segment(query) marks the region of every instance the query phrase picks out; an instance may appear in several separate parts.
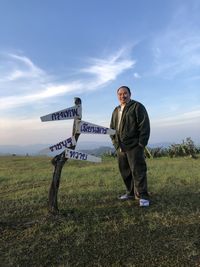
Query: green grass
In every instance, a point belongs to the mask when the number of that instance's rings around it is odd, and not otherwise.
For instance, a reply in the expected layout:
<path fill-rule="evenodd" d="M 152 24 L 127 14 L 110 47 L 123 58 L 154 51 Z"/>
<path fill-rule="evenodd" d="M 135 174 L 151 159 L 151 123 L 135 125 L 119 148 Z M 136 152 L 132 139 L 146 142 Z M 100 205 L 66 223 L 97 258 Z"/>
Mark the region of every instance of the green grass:
<path fill-rule="evenodd" d="M 0 266 L 77 266 L 153 266 L 158 267 L 167 266 L 171 267 L 200 266 L 200 159 L 195 160 L 188 158 L 171 159 L 163 158 L 148 160 L 148 171 L 149 191 L 152 192 L 150 208 L 140 208 L 137 201 L 122 202 L 118 201 L 117 196 L 124 192 L 124 187 L 118 171 L 116 159 L 104 159 L 102 164 L 73 161 L 68 162 L 63 168 L 58 200 L 60 214 L 55 216 L 48 213 L 47 208 L 48 192 L 52 176 L 53 168 L 50 163 L 50 159 L 45 157 L 0 157 Z"/>

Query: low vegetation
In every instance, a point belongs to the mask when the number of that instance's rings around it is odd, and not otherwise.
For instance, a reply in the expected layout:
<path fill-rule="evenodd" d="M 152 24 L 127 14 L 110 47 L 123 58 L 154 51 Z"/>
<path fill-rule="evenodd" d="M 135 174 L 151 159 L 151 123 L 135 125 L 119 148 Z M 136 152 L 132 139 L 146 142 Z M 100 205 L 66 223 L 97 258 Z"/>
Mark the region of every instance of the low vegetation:
<path fill-rule="evenodd" d="M 50 159 L 46 157 L 16 157 L 0 157 L 0 212 L 1 216 L 0 223 L 0 266 L 43 266 L 131 266 L 135 267 L 150 266 L 160 267 L 164 266 L 169 267 L 200 266 L 200 158 L 194 159 L 189 157 L 173 158 L 166 157 L 151 159 L 147 159 L 148 167 L 149 190 L 151 194 L 151 206 L 147 208 L 140 208 L 137 201 L 121 202 L 116 197 L 124 192 L 124 187 L 118 171 L 116 158 L 105 157 L 102 164 L 73 161 L 68 162 L 63 169 L 58 199 L 59 203 L 60 214 L 54 216 L 47 211 L 47 203 L 48 191 L 52 177 L 53 169 L 50 164 Z"/>
<path fill-rule="evenodd" d="M 163 157 L 167 157 L 167 156 L 172 158 L 175 157 L 185 157 L 189 156 L 193 158 L 196 158 L 198 153 L 199 155 L 200 153 L 200 148 L 194 144 L 194 141 L 189 137 L 188 137 L 180 143 L 176 143 L 172 144 L 168 147 L 163 147 L 147 148 L 146 151 L 146 155 L 148 158 Z"/>

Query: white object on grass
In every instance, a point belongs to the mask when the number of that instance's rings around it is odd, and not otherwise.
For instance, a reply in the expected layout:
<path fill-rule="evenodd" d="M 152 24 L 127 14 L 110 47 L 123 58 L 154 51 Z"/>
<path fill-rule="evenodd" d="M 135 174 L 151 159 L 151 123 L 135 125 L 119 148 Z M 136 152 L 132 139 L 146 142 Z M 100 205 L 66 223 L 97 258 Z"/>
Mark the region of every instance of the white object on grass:
<path fill-rule="evenodd" d="M 150 204 L 149 200 L 145 199 L 141 199 L 140 198 L 139 203 L 141 207 L 146 207 L 150 205 Z"/>

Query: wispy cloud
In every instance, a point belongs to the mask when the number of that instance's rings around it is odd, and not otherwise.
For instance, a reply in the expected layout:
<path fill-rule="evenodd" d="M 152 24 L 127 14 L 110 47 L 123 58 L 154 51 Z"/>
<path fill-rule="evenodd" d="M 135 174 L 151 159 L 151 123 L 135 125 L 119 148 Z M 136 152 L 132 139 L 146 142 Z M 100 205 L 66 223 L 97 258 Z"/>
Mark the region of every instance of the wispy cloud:
<path fill-rule="evenodd" d="M 4 78 L 0 76 L 0 109 L 7 109 L 36 102 L 35 101 L 63 95 L 75 91 L 79 93 L 86 90 L 96 90 L 117 78 L 120 74 L 134 66 L 135 61 L 128 57 L 124 48 L 113 55 L 103 59 L 90 59 L 90 65 L 80 70 L 79 74 L 85 73 L 86 77 L 73 81 L 61 83 L 55 83 L 47 73 L 47 72 L 35 65 L 28 57 L 11 54 L 7 55 L 11 63 L 4 65 L 8 68 L 4 72 Z M 21 88 L 26 87 L 26 90 L 16 91 L 15 86 L 15 82 L 20 82 Z M 10 88 L 5 95 L 4 87 Z M 57 80 L 60 77 L 56 77 Z M 34 83 L 32 82 L 34 78 Z"/>
<path fill-rule="evenodd" d="M 41 121 L 37 118 L 20 119 L 16 118 L 0 118 L 0 137 L 1 135 L 0 142 L 2 144 L 15 144 L 22 145 L 40 143 L 53 143 L 71 136 L 72 130 L 72 126 L 70 122 L 58 123 L 55 128 L 55 125 L 50 123 L 45 124 L 45 123 L 41 125 Z"/>
<path fill-rule="evenodd" d="M 190 73 L 188 71 L 197 69 L 200 65 L 200 37 L 197 37 L 197 33 L 190 33 L 189 36 L 185 33 L 170 30 L 162 39 L 156 41 L 156 51 L 154 55 L 155 65 L 154 74 L 158 75 L 163 74 L 167 78 L 172 78 L 187 71 L 187 77 Z M 200 31 L 198 34 L 200 35 Z M 159 54 L 158 52 L 159 49 Z"/>
<path fill-rule="evenodd" d="M 129 58 L 124 58 L 125 53 L 124 49 L 122 49 L 115 54 L 105 59 L 91 59 L 91 63 L 93 63 L 88 67 L 84 68 L 80 71 L 90 74 L 95 75 L 96 79 L 95 81 L 96 85 L 96 86 L 100 86 L 116 79 L 118 75 L 119 75 L 123 72 L 131 68 L 135 65 L 135 61 Z"/>
<path fill-rule="evenodd" d="M 20 62 L 24 65 L 24 70 L 22 69 L 18 69 L 13 71 L 7 79 L 14 80 L 21 78 L 33 78 L 43 76 L 45 75 L 45 72 L 41 69 L 36 66 L 30 59 L 24 56 L 20 56 L 12 54 L 9 55 L 9 56 L 14 59 L 18 60 Z"/>
<path fill-rule="evenodd" d="M 186 74 L 185 76 L 189 77 L 199 70 L 200 64 L 200 32 L 199 27 L 196 22 L 196 11 L 194 7 L 189 9 L 188 6 L 182 5 L 175 13 L 171 21 L 166 28 L 161 31 L 155 38 L 153 42 L 153 50 L 154 60 L 153 75 L 162 75 L 166 78 L 173 78 L 180 74 Z M 192 74 L 189 72 L 192 71 Z"/>
<path fill-rule="evenodd" d="M 141 78 L 140 73 L 139 75 L 136 71 L 133 75 L 134 78 L 136 79 L 140 79 Z"/>
<path fill-rule="evenodd" d="M 3 61 L 4 68 L 2 74 L 2 78 L 0 75 L 0 82 L 4 82 L 15 81 L 19 79 L 24 79 L 37 78 L 45 76 L 45 72 L 34 64 L 30 59 L 24 56 L 21 56 L 13 54 L 6 54 L 8 55 L 4 55 L 4 59 L 2 58 L 1 57 L 1 61 Z"/>
<path fill-rule="evenodd" d="M 155 120 L 152 121 L 153 126 L 166 127 L 182 125 L 196 124 L 200 124 L 200 109 L 196 109 L 198 110 L 189 111 L 181 114 L 176 115 L 172 117 L 166 117 L 161 119 Z"/>
<path fill-rule="evenodd" d="M 0 110 L 2 109 L 6 109 L 13 108 L 18 106 L 25 105 L 32 103 L 34 103 L 37 101 L 50 98 L 56 96 L 64 94 L 72 91 L 74 90 L 78 91 L 77 90 L 84 87 L 83 86 L 81 83 L 75 82 L 74 83 L 58 85 L 47 85 L 45 89 L 41 89 L 41 91 L 34 94 L 23 95 L 17 96 L 8 96 L 1 99 L 0 100 Z"/>

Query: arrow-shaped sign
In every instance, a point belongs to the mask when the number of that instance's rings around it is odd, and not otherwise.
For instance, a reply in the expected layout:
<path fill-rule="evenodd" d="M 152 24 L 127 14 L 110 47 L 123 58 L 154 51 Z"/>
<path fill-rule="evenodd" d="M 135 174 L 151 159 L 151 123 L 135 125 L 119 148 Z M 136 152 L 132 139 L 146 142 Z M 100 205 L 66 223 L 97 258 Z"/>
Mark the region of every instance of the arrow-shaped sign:
<path fill-rule="evenodd" d="M 62 149 L 69 148 L 76 145 L 76 141 L 74 137 L 69 137 L 71 138 L 66 139 L 51 146 L 40 151 L 40 153 L 48 153 L 57 151 Z"/>
<path fill-rule="evenodd" d="M 101 158 L 96 157 L 92 155 L 90 155 L 86 153 L 74 150 L 68 149 L 66 149 L 65 152 L 65 157 L 68 158 L 76 160 L 88 161 L 93 162 L 100 163 L 102 161 Z"/>
<path fill-rule="evenodd" d="M 41 117 L 40 118 L 42 122 L 50 121 L 65 120 L 79 118 L 81 118 L 82 114 L 82 110 L 81 105 L 75 105 L 75 106 L 64 109 L 56 112 L 45 115 Z"/>
<path fill-rule="evenodd" d="M 76 133 L 87 134 L 104 134 L 113 135 L 115 134 L 115 130 L 102 126 L 94 124 L 89 122 L 78 120 L 76 122 Z"/>

